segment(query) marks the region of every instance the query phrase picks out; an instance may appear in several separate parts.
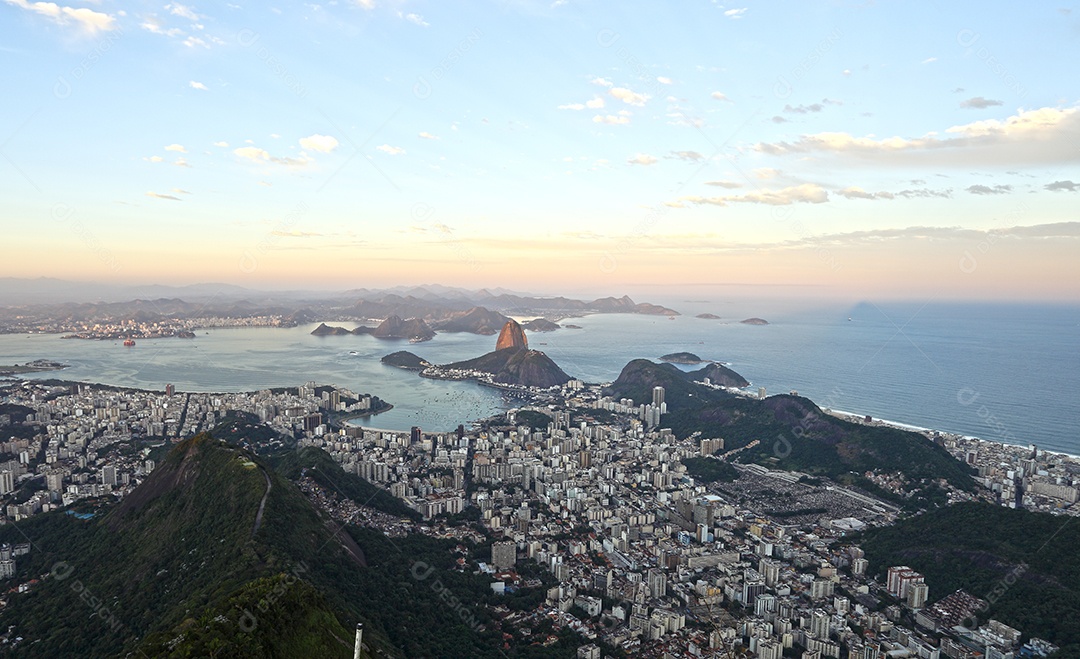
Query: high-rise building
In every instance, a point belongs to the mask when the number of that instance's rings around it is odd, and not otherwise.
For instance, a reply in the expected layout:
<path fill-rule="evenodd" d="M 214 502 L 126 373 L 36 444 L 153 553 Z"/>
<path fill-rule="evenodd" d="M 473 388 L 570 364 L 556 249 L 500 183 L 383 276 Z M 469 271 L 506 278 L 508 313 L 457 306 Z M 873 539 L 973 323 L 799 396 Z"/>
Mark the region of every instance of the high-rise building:
<path fill-rule="evenodd" d="M 46 473 L 46 485 L 48 490 L 52 492 L 61 492 L 63 489 L 63 472 L 57 471 Z"/>
<path fill-rule="evenodd" d="M 666 596 L 667 576 L 663 571 L 654 568 L 649 570 L 647 574 L 647 584 L 650 595 L 655 598 Z"/>
<path fill-rule="evenodd" d="M 174 395 L 175 392 L 174 385 L 170 383 L 166 385 L 165 390 L 165 394 L 170 397 Z"/>
<path fill-rule="evenodd" d="M 913 609 L 920 609 L 925 607 L 928 596 L 928 588 L 927 584 L 921 582 L 913 583 L 908 586 L 907 601 L 909 606 Z"/>
<path fill-rule="evenodd" d="M 515 543 L 511 541 L 496 542 L 492 546 L 492 563 L 496 568 L 503 569 L 508 569 L 512 568 L 516 565 L 517 557 L 517 548 Z"/>
<path fill-rule="evenodd" d="M 14 490 L 14 476 L 11 471 L 0 472 L 0 495 L 9 493 Z"/>
<path fill-rule="evenodd" d="M 652 391 L 652 404 L 656 407 L 660 407 L 665 401 L 665 391 L 664 387 L 660 386 L 655 386 Z"/>
<path fill-rule="evenodd" d="M 826 611 L 819 609 L 812 611 L 810 625 L 810 632 L 812 636 L 818 639 L 824 640 L 828 639 L 830 631 L 830 616 Z"/>
<path fill-rule="evenodd" d="M 115 486 L 117 483 L 116 468 L 112 465 L 106 465 L 102 467 L 100 474 L 102 484 L 105 485 Z"/>
<path fill-rule="evenodd" d="M 422 429 L 418 426 L 412 426 L 410 432 L 410 444 L 415 444 L 419 443 L 422 439 Z"/>

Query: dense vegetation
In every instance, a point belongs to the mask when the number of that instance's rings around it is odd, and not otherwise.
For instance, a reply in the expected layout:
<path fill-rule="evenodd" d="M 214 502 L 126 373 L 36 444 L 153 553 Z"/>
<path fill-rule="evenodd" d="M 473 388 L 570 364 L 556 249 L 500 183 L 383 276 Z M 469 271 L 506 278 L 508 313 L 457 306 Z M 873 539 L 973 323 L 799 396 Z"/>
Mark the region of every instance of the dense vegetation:
<path fill-rule="evenodd" d="M 582 638 L 564 631 L 550 647 L 533 646 L 536 636 L 505 637 L 485 604 L 500 604 L 517 611 L 531 610 L 543 599 L 545 586 L 500 596 L 490 590 L 490 577 L 458 566 L 458 557 L 482 557 L 489 549 L 418 535 L 391 538 L 376 529 L 341 526 L 317 511 L 282 473 L 324 478 L 349 498 L 367 497 L 393 511 L 389 503 L 370 497 L 370 484 L 340 469 L 323 450 L 308 448 L 277 461 L 281 473 L 267 467 L 257 455 L 204 434 L 178 444 L 143 484 L 119 503 L 82 501 L 78 510 L 94 514 L 89 520 L 54 511 L 0 529 L 0 542 L 33 542 L 31 553 L 18 559 L 18 572 L 7 587 L 37 578 L 28 593 L 7 595 L 8 605 L 0 611 L 0 629 L 25 639 L 21 644 L 0 646 L 0 656 L 100 656 L 235 657 L 350 656 L 355 622 L 365 622 L 365 644 L 385 656 L 574 657 Z M 255 521 L 264 496 L 266 503 L 261 523 Z M 533 632 L 546 632 L 541 621 Z"/>
<path fill-rule="evenodd" d="M 737 469 L 726 461 L 714 458 L 704 457 L 685 458 L 681 461 L 687 468 L 688 473 L 701 483 L 730 482 L 738 479 L 739 473 Z"/>
<path fill-rule="evenodd" d="M 605 393 L 617 398 L 633 398 L 637 403 L 651 401 L 653 386 L 664 386 L 669 413 L 663 417 L 662 425 L 671 429 L 679 437 L 687 437 L 698 431 L 708 437 L 723 437 L 728 450 L 747 447 L 756 440 L 757 444 L 737 456 L 737 461 L 758 463 L 771 468 L 798 471 L 857 486 L 915 511 L 945 504 L 946 494 L 937 481 L 941 479 L 959 489 L 970 491 L 976 488 L 971 468 L 952 457 L 947 451 L 920 434 L 884 426 L 868 426 L 847 421 L 825 414 L 809 399 L 793 395 L 778 395 L 761 400 L 738 396 L 699 384 L 692 379 L 702 372 L 685 373 L 673 365 L 640 359 L 629 362 Z M 866 471 L 901 472 L 911 482 L 912 497 L 906 498 L 880 489 L 863 475 Z"/>
<path fill-rule="evenodd" d="M 1026 637 L 1037 636 L 1062 646 L 1061 656 L 1080 657 L 1080 554 L 1075 550 L 1080 544 L 1080 526 L 1072 518 L 1012 509 L 981 503 L 964 503 L 932 511 L 900 521 L 896 525 L 867 531 L 858 539 L 874 572 L 883 575 L 890 565 L 907 565 L 924 574 L 933 601 L 960 589 L 990 602 L 988 609 L 979 614 L 980 622 L 992 618 L 1021 630 Z"/>
<path fill-rule="evenodd" d="M 420 515 L 406 506 L 403 501 L 355 474 L 345 472 L 329 453 L 319 447 L 307 446 L 297 451 L 286 453 L 273 462 L 275 470 L 291 480 L 295 480 L 304 474 L 329 491 L 338 493 L 360 505 L 364 505 L 397 516 L 418 519 Z"/>
<path fill-rule="evenodd" d="M 553 420 L 551 416 L 535 410 L 520 410 L 515 415 L 515 420 L 518 425 L 525 425 L 535 430 L 546 430 L 548 426 Z"/>

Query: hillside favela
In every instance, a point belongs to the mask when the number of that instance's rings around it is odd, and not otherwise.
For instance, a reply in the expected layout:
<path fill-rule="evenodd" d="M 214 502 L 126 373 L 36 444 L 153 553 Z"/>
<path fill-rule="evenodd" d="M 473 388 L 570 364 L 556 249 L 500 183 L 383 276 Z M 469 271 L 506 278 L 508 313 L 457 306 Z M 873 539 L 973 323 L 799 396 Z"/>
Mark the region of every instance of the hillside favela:
<path fill-rule="evenodd" d="M 0 657 L 93 658 L 1080 659 L 1080 85 L 1080 4 L 664 2 L 355 0 L 264 5 L 2 0 L 0 56 L 6 75 L 0 121 L 0 489 Z"/>

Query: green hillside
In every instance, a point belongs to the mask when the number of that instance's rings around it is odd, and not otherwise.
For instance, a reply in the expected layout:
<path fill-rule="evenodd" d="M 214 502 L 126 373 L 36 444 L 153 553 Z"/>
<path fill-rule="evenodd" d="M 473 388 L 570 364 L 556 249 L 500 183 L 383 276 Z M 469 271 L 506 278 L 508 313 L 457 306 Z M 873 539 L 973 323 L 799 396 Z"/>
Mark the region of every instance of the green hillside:
<path fill-rule="evenodd" d="M 933 602 L 960 588 L 991 603 L 988 609 L 979 615 L 981 623 L 992 617 L 1020 630 L 1027 636 L 1037 636 L 1062 646 L 1060 657 L 1080 657 L 1080 554 L 1075 550 L 1080 544 L 1080 526 L 1074 518 L 1012 509 L 980 503 L 964 503 L 914 516 L 890 526 L 867 531 L 857 541 L 865 551 L 871 570 L 881 575 L 892 565 L 907 565 L 924 574 Z"/>

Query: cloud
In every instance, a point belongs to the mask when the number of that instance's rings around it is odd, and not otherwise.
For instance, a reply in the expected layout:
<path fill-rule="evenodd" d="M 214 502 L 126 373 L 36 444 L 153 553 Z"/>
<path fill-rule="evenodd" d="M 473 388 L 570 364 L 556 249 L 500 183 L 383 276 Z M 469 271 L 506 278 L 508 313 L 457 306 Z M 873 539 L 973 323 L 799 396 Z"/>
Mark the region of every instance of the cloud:
<path fill-rule="evenodd" d="M 172 188 L 171 192 L 178 194 L 190 195 L 191 193 L 188 191 L 183 189 L 177 188 Z"/>
<path fill-rule="evenodd" d="M 1080 190 L 1080 183 L 1076 183 L 1070 180 L 1064 180 L 1062 181 L 1056 181 L 1044 186 L 1045 190 L 1056 192 L 1064 191 L 1073 192 Z"/>
<path fill-rule="evenodd" d="M 203 83 L 191 80 L 193 81 L 189 81 L 189 86 L 194 89 L 205 91 L 208 91 L 208 89 Z"/>
<path fill-rule="evenodd" d="M 671 157 L 672 157 L 688 161 L 697 162 L 702 160 L 706 157 L 700 153 L 695 151 L 671 151 Z"/>
<path fill-rule="evenodd" d="M 406 151 L 404 148 L 392 146 L 388 144 L 383 144 L 376 147 L 376 149 L 392 156 L 402 155 L 406 153 Z"/>
<path fill-rule="evenodd" d="M 577 111 L 585 109 L 585 105 L 580 103 L 575 103 L 571 104 L 568 104 L 557 106 L 557 109 L 562 110 L 573 110 Z"/>
<path fill-rule="evenodd" d="M 213 143 L 213 146 L 218 147 L 228 147 L 230 143 L 223 141 L 218 141 Z"/>
<path fill-rule="evenodd" d="M 673 79 L 663 76 L 658 76 L 656 79 L 660 84 L 669 85 L 673 84 Z"/>
<path fill-rule="evenodd" d="M 175 166 L 184 167 L 190 168 L 191 166 L 186 159 L 182 157 L 178 157 L 173 163 Z"/>
<path fill-rule="evenodd" d="M 45 17 L 58 24 L 66 26 L 72 24 L 88 35 L 94 35 L 100 32 L 116 29 L 116 19 L 107 13 L 97 12 L 87 8 L 74 8 L 66 6 L 60 6 L 51 2 L 29 2 L 25 0 L 4 0 L 8 4 Z"/>
<path fill-rule="evenodd" d="M 979 96 L 966 99 L 960 103 L 960 108 L 979 109 L 983 109 L 994 106 L 1002 106 L 1002 101 L 984 98 Z"/>
<path fill-rule="evenodd" d="M 927 188 L 919 188 L 915 189 L 906 189 L 899 192 L 895 193 L 896 196 L 910 199 L 913 198 L 951 198 L 951 189 L 939 190 L 935 190 Z"/>
<path fill-rule="evenodd" d="M 878 200 L 879 199 L 894 199 L 895 195 L 888 192 L 867 192 L 857 186 L 852 186 L 836 191 L 836 194 L 848 199 Z"/>
<path fill-rule="evenodd" d="M 591 100 L 586 102 L 585 105 L 588 108 L 593 109 L 597 109 L 605 107 L 605 100 L 601 97 L 595 97 Z"/>
<path fill-rule="evenodd" d="M 613 87 L 609 91 L 610 95 L 630 105 L 638 106 L 642 106 L 649 100 L 650 96 L 646 94 L 637 93 L 627 88 Z"/>
<path fill-rule="evenodd" d="M 234 150 L 233 153 L 238 156 L 247 159 L 255 161 L 270 161 L 270 154 L 266 151 L 260 148 L 248 146 L 250 147 L 241 147 Z"/>
<path fill-rule="evenodd" d="M 710 97 L 716 100 L 723 101 L 729 101 L 728 97 L 724 93 L 717 91 L 715 91 L 710 94 Z"/>
<path fill-rule="evenodd" d="M 1006 194 L 1012 190 L 1012 185 L 1002 185 L 988 186 L 977 184 L 970 186 L 966 189 L 969 193 L 979 195 L 989 195 Z"/>
<path fill-rule="evenodd" d="M 420 14 L 414 13 L 409 13 L 404 15 L 404 18 L 408 21 L 422 27 L 429 27 L 429 25 L 423 18 Z"/>
<path fill-rule="evenodd" d="M 438 140 L 441 139 L 437 136 L 425 131 L 421 131 L 417 136 L 423 139 L 434 140 Z"/>
<path fill-rule="evenodd" d="M 692 196 L 682 197 L 679 201 L 700 205 L 706 204 L 720 206 L 727 206 L 734 203 L 751 203 L 777 206 L 798 203 L 809 203 L 813 204 L 824 203 L 828 201 L 828 191 L 815 184 L 802 184 L 776 190 L 762 189 L 754 191 L 741 195 L 731 195 L 711 197 Z"/>
<path fill-rule="evenodd" d="M 375 8 L 376 4 L 374 0 L 354 0 L 357 5 L 366 10 L 371 10 Z"/>
<path fill-rule="evenodd" d="M 179 144 L 175 144 L 168 145 L 164 147 L 164 150 L 182 153 L 187 153 L 186 148 Z"/>
<path fill-rule="evenodd" d="M 645 165 L 645 166 L 654 164 L 659 161 L 657 158 L 648 154 L 639 153 L 626 161 L 632 165 Z"/>
<path fill-rule="evenodd" d="M 707 185 L 721 187 L 727 189 L 735 189 L 743 187 L 741 183 L 732 181 L 720 180 L 715 181 L 708 181 L 704 183 Z"/>
<path fill-rule="evenodd" d="M 757 143 L 753 148 L 759 152 L 775 155 L 808 154 L 817 153 L 854 158 L 860 160 L 874 160 L 899 165 L 922 164 L 962 166 L 996 164 L 1020 164 L 1074 162 L 1080 160 L 1080 151 L 1073 146 L 1080 137 L 1080 112 L 1075 108 L 1046 108 L 1034 110 L 1021 110 L 1003 120 L 987 120 L 951 127 L 945 130 L 946 137 L 933 132 L 918 138 L 894 137 L 879 139 L 874 136 L 857 137 L 841 132 L 829 132 L 805 135 L 792 142 Z"/>
<path fill-rule="evenodd" d="M 592 120 L 595 123 L 602 123 L 612 125 L 628 125 L 630 121 L 629 117 L 625 116 L 609 115 L 595 115 Z"/>
<path fill-rule="evenodd" d="M 789 122 L 789 120 L 779 115 L 776 115 L 771 118 L 772 123 L 777 123 L 777 124 L 781 123 L 785 123 Z"/>
<path fill-rule="evenodd" d="M 155 163 L 159 163 L 165 160 L 162 156 L 155 155 L 150 157 L 143 159 L 150 162 Z"/>
<path fill-rule="evenodd" d="M 724 11 L 724 15 L 729 18 L 733 20 L 741 19 L 747 10 L 747 8 L 734 8 Z"/>
<path fill-rule="evenodd" d="M 242 158 L 256 162 L 268 162 L 288 166 L 305 166 L 312 161 L 306 155 L 298 158 L 288 157 L 277 157 L 273 156 L 263 149 L 251 146 L 234 149 L 233 153 Z"/>
<path fill-rule="evenodd" d="M 291 230 L 293 231 L 276 229 L 270 232 L 270 235 L 281 237 L 301 238 L 320 237 L 324 235 L 324 234 L 316 232 L 310 232 Z"/>
<path fill-rule="evenodd" d="M 172 37 L 183 35 L 184 31 L 178 28 L 174 28 L 164 29 L 160 20 L 154 16 L 147 16 L 140 25 L 141 28 L 150 32 L 156 34 Z"/>
<path fill-rule="evenodd" d="M 329 153 L 338 147 L 339 141 L 332 136 L 317 134 L 298 139 L 301 147 L 307 150 L 316 151 L 323 153 Z"/>
<path fill-rule="evenodd" d="M 805 114 L 810 113 L 816 113 L 821 112 L 824 108 L 823 104 L 817 103 L 809 105 L 799 105 L 797 106 L 785 105 L 783 111 L 787 113 Z"/>
<path fill-rule="evenodd" d="M 164 200 L 183 201 L 177 197 L 172 195 L 164 194 L 149 191 L 144 194 L 150 197 Z"/>
<path fill-rule="evenodd" d="M 601 77 L 595 77 L 589 81 L 595 85 L 609 88 L 613 86 L 613 82 L 605 78 Z"/>
<path fill-rule="evenodd" d="M 193 11 L 191 7 L 176 3 L 172 3 L 164 6 L 164 8 L 170 12 L 170 14 L 182 17 L 192 21 L 198 21 L 201 17 Z"/>
<path fill-rule="evenodd" d="M 930 57 L 926 59 L 925 59 L 920 63 L 922 64 L 928 64 L 937 61 L 938 57 Z"/>

